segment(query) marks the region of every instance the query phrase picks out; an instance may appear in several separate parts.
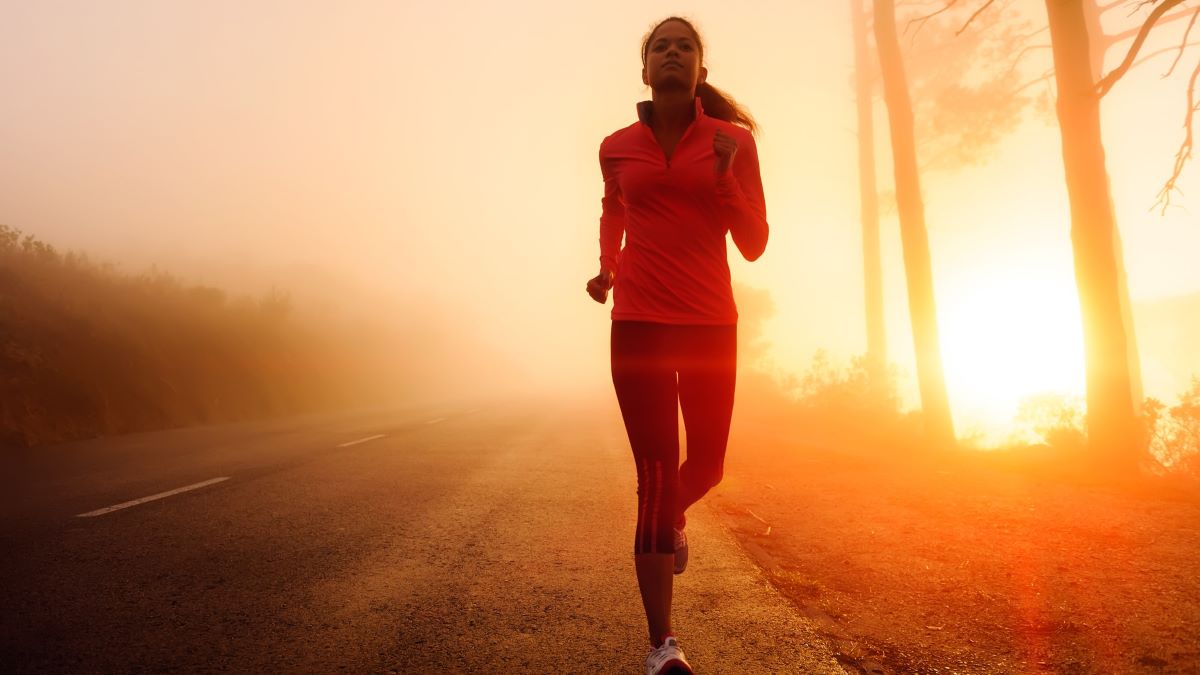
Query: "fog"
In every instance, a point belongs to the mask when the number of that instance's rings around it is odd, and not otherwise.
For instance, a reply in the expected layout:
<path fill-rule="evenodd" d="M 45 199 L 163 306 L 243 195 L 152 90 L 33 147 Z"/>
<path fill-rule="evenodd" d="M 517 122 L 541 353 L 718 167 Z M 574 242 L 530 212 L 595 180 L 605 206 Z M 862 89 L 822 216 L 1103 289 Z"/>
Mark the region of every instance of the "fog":
<path fill-rule="evenodd" d="M 639 39 L 655 21 L 676 12 L 695 19 L 705 38 L 709 79 L 745 103 L 763 126 L 758 141 L 771 233 L 766 255 L 751 265 L 729 250 L 735 282 L 768 293 L 775 312 L 766 321 L 762 369 L 801 374 L 818 348 L 844 360 L 865 350 L 850 30 L 843 3 L 535 3 L 255 2 L 0 2 L 0 222 L 133 270 L 156 266 L 197 282 L 255 293 L 274 287 L 288 290 L 305 314 L 328 322 L 368 316 L 427 337 L 397 345 L 395 359 L 419 359 L 433 391 L 607 394 L 609 306 L 591 302 L 583 286 L 598 268 L 599 142 L 635 119 L 634 104 L 650 96 L 640 79 Z M 1050 390 L 1082 392 L 1083 366 L 1062 166 L 1053 115 L 1029 114 L 980 164 L 926 177 L 926 201 L 950 396 L 965 427 L 1004 424 L 1023 395 Z M 1149 209 L 1181 139 L 1186 71 L 1160 80 L 1170 58 L 1135 71 L 1104 101 L 1105 138 L 1133 300 L 1142 304 L 1200 292 L 1195 168 L 1185 171 L 1177 204 L 1162 216 Z M 895 214 L 886 212 L 882 227 L 889 355 L 910 374 L 913 362 Z M 1144 356 L 1147 393 L 1169 399 L 1185 384 L 1196 360 L 1169 350 Z M 1138 316 L 1146 347 L 1164 342 L 1170 318 Z M 1049 66 L 1049 50 L 1040 50 L 1023 66 L 1036 75 Z M 880 190 L 890 190 L 890 162 L 879 156 Z M 1159 46 L 1175 44 L 1183 25 L 1163 29 Z M 1015 3 L 1044 25 L 1038 2 Z M 912 376 L 904 381 L 910 404 L 916 401 Z M 888 140 L 877 108 L 881 153 Z"/>

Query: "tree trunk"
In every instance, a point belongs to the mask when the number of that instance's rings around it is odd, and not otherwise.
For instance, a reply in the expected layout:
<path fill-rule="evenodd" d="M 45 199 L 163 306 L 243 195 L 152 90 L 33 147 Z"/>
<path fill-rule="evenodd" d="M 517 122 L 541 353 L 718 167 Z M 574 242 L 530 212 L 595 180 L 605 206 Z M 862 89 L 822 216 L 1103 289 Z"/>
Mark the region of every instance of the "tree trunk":
<path fill-rule="evenodd" d="M 880 247 L 880 240 L 874 144 L 872 77 L 867 38 L 867 21 L 861 0 L 850 0 L 855 56 L 856 92 L 858 135 L 858 156 L 860 209 L 863 249 L 865 304 L 867 336 L 867 359 L 873 379 L 878 382 L 884 373 L 887 363 Z"/>
<path fill-rule="evenodd" d="M 1114 242 L 1114 253 L 1117 270 L 1117 285 L 1121 306 L 1122 320 L 1126 333 L 1131 391 L 1135 414 L 1140 414 L 1142 401 L 1144 395 L 1140 367 L 1140 359 L 1124 262 L 1123 249 L 1119 228 L 1114 224 L 1113 234 Z M 1093 83 L 1100 81 L 1104 74 L 1105 57 L 1109 49 L 1115 42 L 1104 33 L 1101 21 L 1101 9 L 1096 0 L 1084 0 L 1083 5 L 1085 23 L 1089 38 L 1089 59 Z M 1110 209 L 1116 210 L 1111 204 L 1111 188 L 1110 191 Z"/>
<path fill-rule="evenodd" d="M 1141 415 L 1143 395 L 1142 375 L 1140 369 L 1140 357 L 1127 282 L 1122 243 L 1119 230 L 1115 225 L 1114 215 L 1114 256 L 1117 274 L 1117 286 L 1122 322 L 1125 331 L 1131 396 L 1135 415 Z"/>
<path fill-rule="evenodd" d="M 915 148 L 912 108 L 896 32 L 893 0 L 873 0 L 876 43 L 882 72 L 893 152 L 896 193 L 913 337 L 916 353 L 917 372 L 926 432 L 933 442 L 944 448 L 954 444 L 955 436 L 945 385 L 940 349 L 931 263 Z"/>
<path fill-rule="evenodd" d="M 1135 468 L 1141 453 L 1131 386 L 1129 354 L 1118 286 L 1120 275 L 1115 253 L 1115 224 L 1101 135 L 1099 100 L 1093 81 L 1086 21 L 1081 0 L 1046 0 L 1057 85 L 1057 106 L 1071 216 L 1071 232 L 1076 278 L 1082 315 L 1087 378 L 1087 430 L 1090 447 L 1098 463 L 1108 470 L 1125 471 Z"/>

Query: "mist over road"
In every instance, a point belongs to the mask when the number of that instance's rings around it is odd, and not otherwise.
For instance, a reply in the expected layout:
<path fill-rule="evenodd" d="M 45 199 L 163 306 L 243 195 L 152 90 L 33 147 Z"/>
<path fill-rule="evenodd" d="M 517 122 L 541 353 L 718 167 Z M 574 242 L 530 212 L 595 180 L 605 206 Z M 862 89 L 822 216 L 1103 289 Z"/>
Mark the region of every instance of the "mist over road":
<path fill-rule="evenodd" d="M 39 449 L 4 459 L 0 542 L 7 554 L 0 566 L 0 662 L 8 672 L 164 670 L 415 672 L 640 672 L 648 644 L 632 559 L 636 480 L 615 401 L 599 404 L 494 401 L 409 407 L 140 434 Z M 693 561 L 675 587 L 675 628 L 698 672 L 843 672 L 810 626 L 774 591 L 702 501 L 688 519 Z"/>

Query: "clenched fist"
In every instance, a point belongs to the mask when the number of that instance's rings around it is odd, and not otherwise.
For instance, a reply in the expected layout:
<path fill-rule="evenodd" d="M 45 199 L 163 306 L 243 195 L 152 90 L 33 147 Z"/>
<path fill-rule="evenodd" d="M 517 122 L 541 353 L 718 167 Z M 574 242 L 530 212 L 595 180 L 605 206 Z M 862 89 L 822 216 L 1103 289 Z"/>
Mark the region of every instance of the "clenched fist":
<path fill-rule="evenodd" d="M 716 157 L 714 164 L 715 173 L 718 177 L 722 175 L 730 169 L 733 163 L 734 158 L 738 149 L 737 141 L 719 129 L 715 133 L 713 144 L 713 150 Z"/>
<path fill-rule="evenodd" d="M 587 291 L 592 298 L 597 302 L 603 304 L 606 302 L 608 291 L 612 288 L 614 275 L 610 270 L 602 270 L 601 273 L 587 282 Z"/>

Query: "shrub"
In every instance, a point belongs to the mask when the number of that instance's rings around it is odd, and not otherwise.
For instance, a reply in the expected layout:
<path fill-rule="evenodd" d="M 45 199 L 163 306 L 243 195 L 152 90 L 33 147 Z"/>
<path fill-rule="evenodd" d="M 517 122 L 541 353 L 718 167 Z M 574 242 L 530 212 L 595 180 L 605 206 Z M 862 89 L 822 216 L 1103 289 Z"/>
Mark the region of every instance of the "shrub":
<path fill-rule="evenodd" d="M 1059 452 L 1076 453 L 1083 450 L 1086 443 L 1085 411 L 1087 406 L 1079 397 L 1056 393 L 1043 393 L 1024 398 L 1019 404 L 1016 422 L 1021 431 L 1030 434 L 1051 448 Z"/>
<path fill-rule="evenodd" d="M 1189 388 L 1179 396 L 1179 404 L 1169 407 L 1155 398 L 1148 398 L 1144 407 L 1144 419 L 1146 424 L 1150 452 L 1167 470 L 1200 480 L 1200 378 L 1193 377 Z"/>

